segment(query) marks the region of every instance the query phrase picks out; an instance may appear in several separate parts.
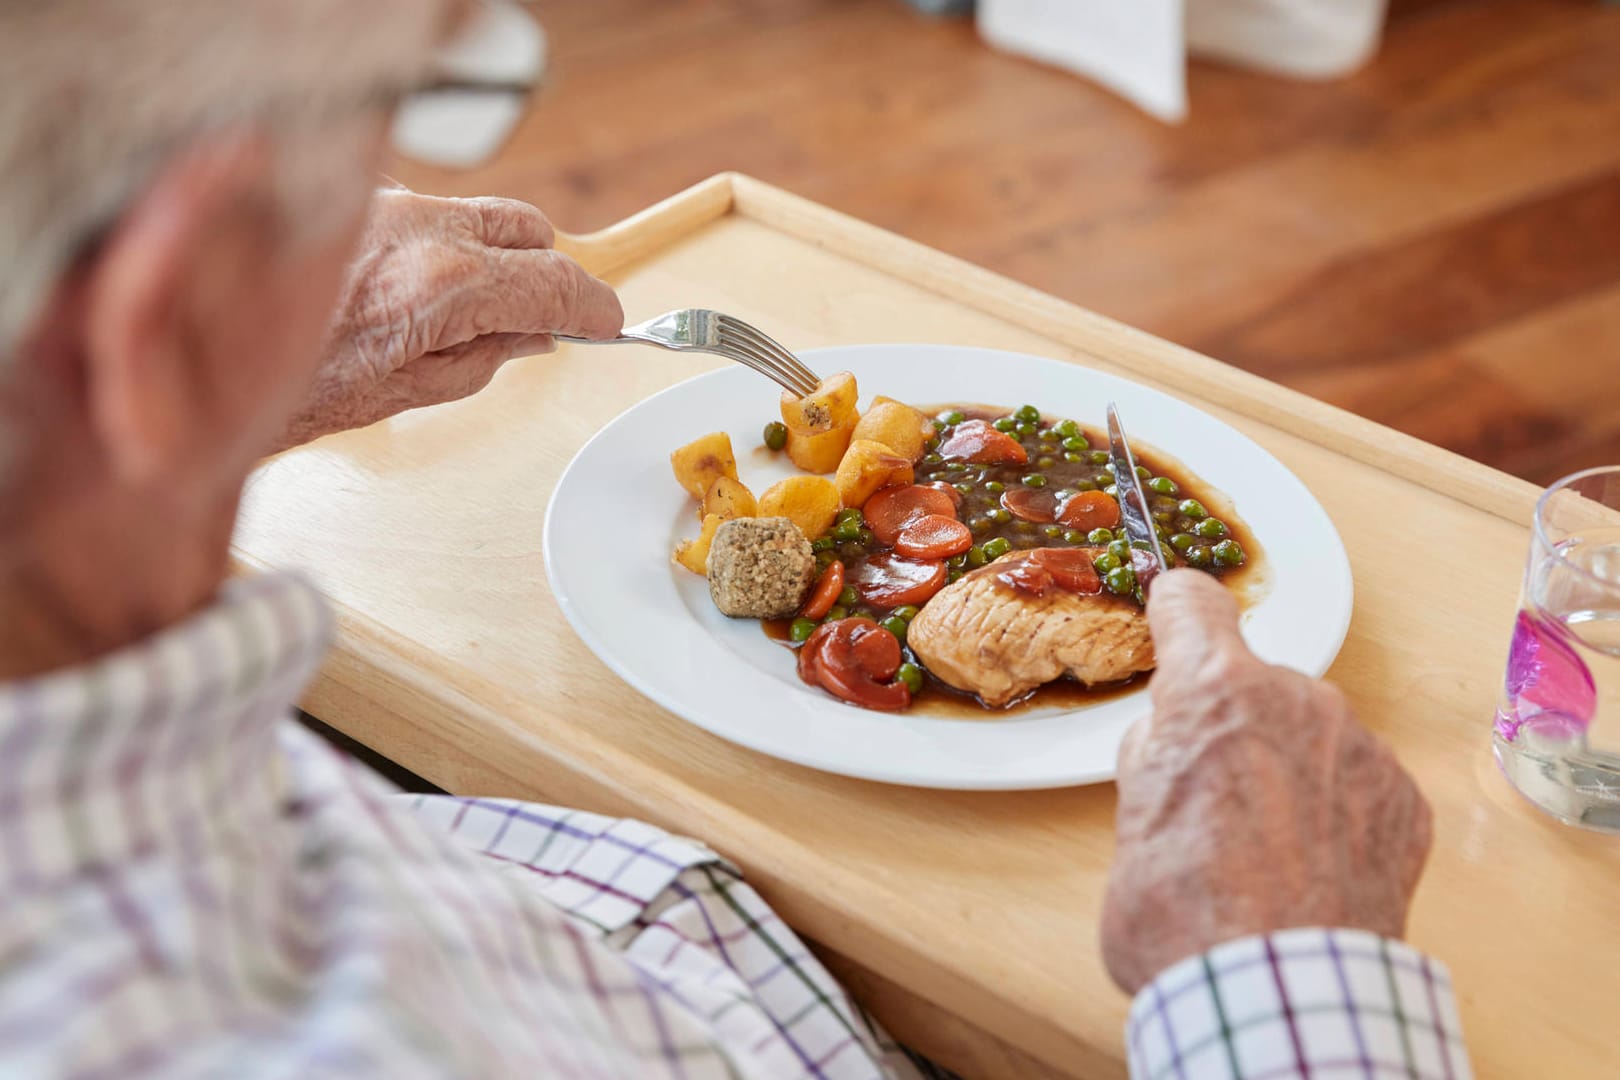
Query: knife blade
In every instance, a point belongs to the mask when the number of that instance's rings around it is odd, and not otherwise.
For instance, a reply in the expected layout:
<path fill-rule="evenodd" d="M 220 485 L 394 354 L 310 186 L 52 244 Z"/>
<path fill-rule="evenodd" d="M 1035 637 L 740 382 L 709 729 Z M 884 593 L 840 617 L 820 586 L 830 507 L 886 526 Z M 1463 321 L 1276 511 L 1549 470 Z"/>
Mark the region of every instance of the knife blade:
<path fill-rule="evenodd" d="M 1133 549 L 1144 550 L 1149 554 L 1158 573 L 1170 569 L 1159 542 L 1154 520 L 1137 472 L 1135 462 L 1115 405 L 1112 401 L 1106 406 L 1110 446 L 1110 456 L 1125 531 Z"/>

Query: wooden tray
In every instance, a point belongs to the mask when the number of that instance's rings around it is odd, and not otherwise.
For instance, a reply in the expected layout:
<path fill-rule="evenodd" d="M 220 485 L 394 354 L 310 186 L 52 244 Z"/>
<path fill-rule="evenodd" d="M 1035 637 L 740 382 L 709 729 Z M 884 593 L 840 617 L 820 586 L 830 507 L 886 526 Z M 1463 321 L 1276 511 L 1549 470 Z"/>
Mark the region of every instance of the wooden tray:
<path fill-rule="evenodd" d="M 511 364 L 482 395 L 295 450 L 265 464 L 248 486 L 237 543 L 244 566 L 307 567 L 339 609 L 341 636 L 305 707 L 338 728 L 452 791 L 537 799 L 642 817 L 704 839 L 735 860 L 792 925 L 810 938 L 899 1037 L 972 1076 L 1116 1076 L 1124 1073 L 1121 1029 L 1128 1000 L 1108 983 L 1095 944 L 1098 910 L 1112 847 L 1113 787 L 1004 795 L 901 789 L 815 773 L 737 749 L 664 713 L 614 678 L 570 632 L 548 592 L 541 557 L 542 514 L 559 472 L 594 430 L 644 396 L 722 361 L 577 348 Z M 1392 741 L 1436 806 L 1436 847 L 1413 914 L 1410 939 L 1451 965 L 1477 1070 L 1482 1076 L 1613 1076 L 1613 1004 L 1620 999 L 1620 919 L 1614 918 L 1620 844 L 1556 824 L 1525 805 L 1494 770 L 1488 738 L 1536 491 L 1510 478 L 744 177 L 723 174 L 601 233 L 565 240 L 566 248 L 618 287 L 633 319 L 686 305 L 721 308 L 758 324 L 794 348 L 857 342 L 945 342 L 1022 350 L 1114 371 L 1188 399 L 1249 434 L 1293 469 L 1317 494 L 1343 533 L 1356 573 L 1357 609 L 1333 675 L 1371 727 Z"/>

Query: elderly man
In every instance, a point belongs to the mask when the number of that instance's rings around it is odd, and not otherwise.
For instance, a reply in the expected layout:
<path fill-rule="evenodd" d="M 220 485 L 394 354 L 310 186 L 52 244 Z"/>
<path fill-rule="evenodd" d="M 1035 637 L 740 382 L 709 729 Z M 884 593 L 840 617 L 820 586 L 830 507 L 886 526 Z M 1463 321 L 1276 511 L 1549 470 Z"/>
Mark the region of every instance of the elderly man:
<path fill-rule="evenodd" d="M 409 90 L 462 12 L 440 0 L 145 0 L 0 0 L 0 839 L 0 1075 L 17 1076 L 865 1077 L 915 1075 L 907 1056 L 876 1030 L 729 866 L 700 845 L 638 824 L 505 801 L 402 798 L 285 718 L 332 629 L 319 597 L 295 576 L 226 582 L 228 543 L 243 481 L 264 451 L 477 391 L 509 357 L 547 351 L 553 333 L 607 337 L 622 321 L 612 290 L 551 249 L 552 229 L 536 209 L 502 199 L 440 200 L 371 186 L 389 105 Z M 1335 1075 L 1462 1075 L 1468 1069 L 1444 972 L 1398 942 L 1428 843 L 1428 810 L 1410 780 L 1328 687 L 1259 663 L 1243 647 L 1232 602 L 1202 575 L 1177 573 L 1156 585 L 1150 614 L 1162 658 L 1152 720 L 1133 732 L 1120 766 L 1119 847 L 1101 949 L 1120 986 L 1138 994 L 1127 1039 L 1138 1074 L 1283 1076 L 1339 1066 Z"/>

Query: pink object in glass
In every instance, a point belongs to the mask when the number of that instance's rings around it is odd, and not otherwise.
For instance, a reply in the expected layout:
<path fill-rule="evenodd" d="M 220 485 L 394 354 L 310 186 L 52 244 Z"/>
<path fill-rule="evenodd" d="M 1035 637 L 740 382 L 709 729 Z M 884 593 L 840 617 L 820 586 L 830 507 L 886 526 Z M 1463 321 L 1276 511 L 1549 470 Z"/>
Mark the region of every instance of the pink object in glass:
<path fill-rule="evenodd" d="M 1495 729 L 1502 739 L 1512 742 L 1526 725 L 1539 736 L 1560 739 L 1574 739 L 1584 734 L 1596 713 L 1596 687 L 1592 672 L 1570 644 L 1562 625 L 1522 609 L 1518 614 L 1509 657 L 1506 685 L 1510 711 L 1498 710 Z"/>

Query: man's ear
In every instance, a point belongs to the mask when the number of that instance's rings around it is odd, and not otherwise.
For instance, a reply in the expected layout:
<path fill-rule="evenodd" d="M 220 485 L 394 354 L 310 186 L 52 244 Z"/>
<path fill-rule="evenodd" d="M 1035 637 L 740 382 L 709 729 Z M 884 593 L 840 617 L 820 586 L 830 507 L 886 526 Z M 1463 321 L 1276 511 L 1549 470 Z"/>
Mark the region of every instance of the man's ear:
<path fill-rule="evenodd" d="M 166 166 L 128 209 L 88 259 L 85 315 L 85 377 L 89 419 L 119 477 L 138 485 L 157 480 L 185 461 L 195 425 L 207 422 L 209 379 L 193 331 L 190 294 L 213 260 L 213 247 L 230 243 L 245 214 L 254 212 L 263 201 L 268 156 L 263 138 L 250 135 L 223 135 L 206 139 Z"/>

